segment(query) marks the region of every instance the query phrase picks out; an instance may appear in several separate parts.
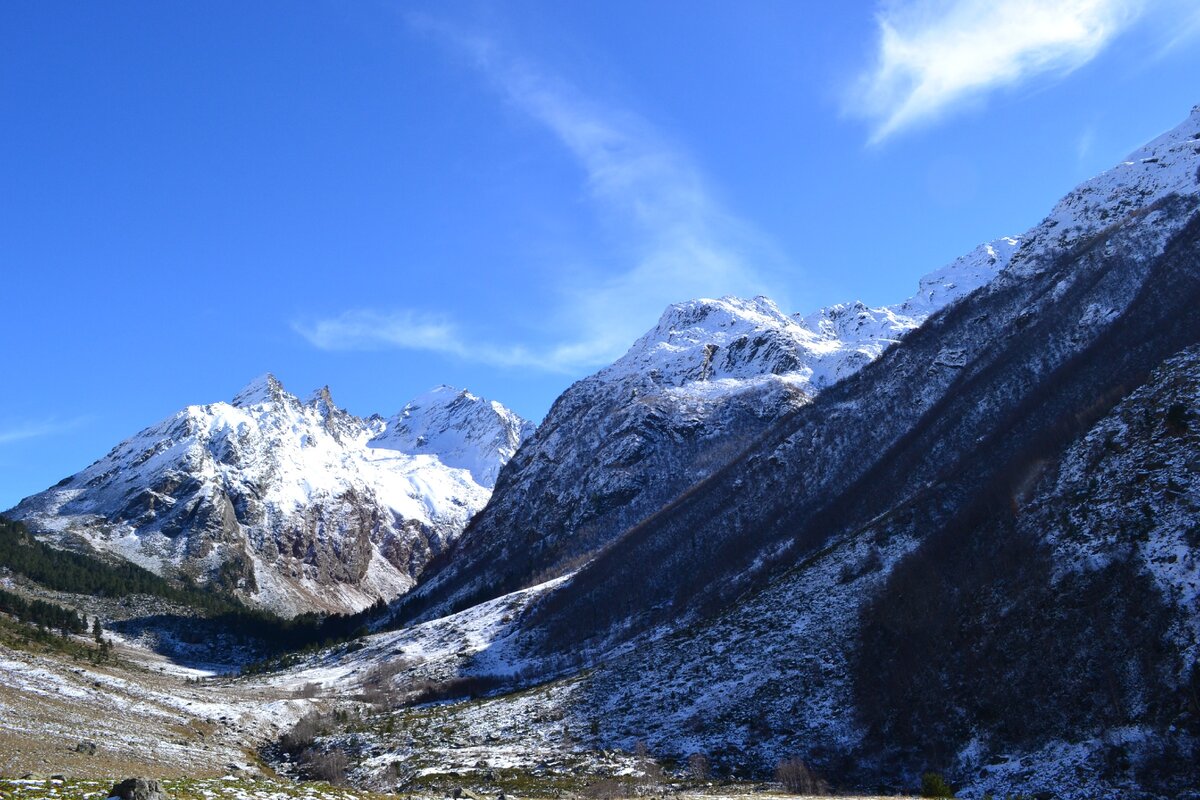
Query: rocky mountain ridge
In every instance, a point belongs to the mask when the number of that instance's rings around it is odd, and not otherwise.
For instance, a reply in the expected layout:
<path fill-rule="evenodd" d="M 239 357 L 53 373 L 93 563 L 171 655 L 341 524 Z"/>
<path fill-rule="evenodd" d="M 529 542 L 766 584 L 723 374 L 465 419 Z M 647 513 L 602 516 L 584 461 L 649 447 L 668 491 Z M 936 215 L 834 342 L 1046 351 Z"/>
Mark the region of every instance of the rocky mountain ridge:
<path fill-rule="evenodd" d="M 1200 676 L 1196 641 L 1198 465 L 1200 306 L 1200 107 L 1181 126 L 1072 194 L 1028 234 L 996 278 L 933 315 L 859 370 L 773 416 L 726 459 L 547 582 L 472 606 L 470 593 L 448 592 L 428 607 L 400 608 L 432 619 L 374 639 L 363 652 L 404 654 L 396 685 L 434 673 L 451 680 L 496 677 L 525 690 L 418 711 L 434 729 L 460 731 L 437 741 L 437 758 L 466 771 L 487 751 L 531 766 L 576 752 L 642 748 L 678 763 L 700 753 L 722 774 L 766 776 L 781 759 L 798 758 L 840 786 L 889 792 L 916 785 L 925 770 L 942 772 L 967 796 L 1043 793 L 1061 798 L 1194 797 L 1200 748 Z M 639 358 L 688 370 L 629 385 L 624 407 L 646 404 L 662 435 L 625 451 L 659 470 L 688 469 L 689 446 L 665 397 L 712 398 L 723 380 L 778 385 L 781 376 L 722 378 L 716 356 L 697 332 L 698 304 L 688 305 Z M 592 463 L 575 457 L 615 445 L 595 432 L 605 416 L 568 392 L 533 439 L 502 472 L 492 503 L 454 550 L 466 553 L 476 527 L 511 495 L 532 507 L 542 500 L 517 478 L 539 457 L 590 487 Z M 521 526 L 515 515 L 493 529 L 489 564 L 513 564 L 557 533 Z M 381 730 L 374 749 L 417 760 L 418 750 Z M 763 337 L 759 365 L 788 361 L 779 337 Z M 492 571 L 483 590 L 502 586 L 503 573 Z M 368 782 L 378 774 L 367 760 L 358 773 Z M 720 320 L 727 307 L 706 311 L 704 321 Z M 468 609 L 433 620 L 460 602 Z M 768 306 L 746 312 L 774 319 Z"/>
<path fill-rule="evenodd" d="M 557 400 L 541 426 L 501 474 L 493 500 L 452 548 L 435 560 L 417 592 L 405 600 L 399 613 L 428 619 L 563 573 L 698 481 L 712 474 L 751 444 L 783 416 L 804 405 L 820 391 L 862 368 L 932 315 L 985 284 L 1005 268 L 1020 242 L 1011 236 L 986 244 L 922 279 L 917 294 L 897 305 L 871 308 L 861 303 L 831 306 L 808 316 L 784 314 L 768 297 L 701 299 L 676 304 L 615 363 L 574 384 Z"/>
<path fill-rule="evenodd" d="M 22 502 L 10 513 L 56 543 L 81 543 L 160 571 L 175 570 L 228 589 L 262 606 L 290 614 L 305 610 L 351 610 L 407 592 L 430 559 L 439 556 L 485 502 L 502 469 L 536 428 L 501 405 L 443 385 L 415 399 L 393 417 L 358 418 L 337 407 L 325 386 L 302 403 L 268 374 L 243 387 L 230 403 L 195 406 L 123 443 L 85 472 Z M 621 360 L 568 390 L 551 412 L 545 433 L 526 458 L 543 466 L 562 463 L 559 430 L 570 440 L 578 425 L 590 426 L 594 441 L 565 457 L 569 464 L 517 478 L 518 483 L 564 484 L 548 491 L 540 485 L 536 515 L 508 506 L 525 524 L 562 525 L 567 535 L 553 554 L 535 554 L 536 569 L 522 575 L 523 582 L 577 559 L 731 457 L 778 415 L 871 360 L 935 310 L 976 288 L 1005 265 L 1017 241 L 1003 238 L 978 249 L 922 280 L 918 294 L 897 306 L 837 305 L 805 317 L 784 315 L 768 298 L 689 301 L 673 305 Z M 485 571 L 463 566 L 471 583 L 488 582 Z M 579 459 L 599 458 L 579 484 Z M 143 467 L 158 451 L 171 451 L 175 460 L 159 457 Z M 649 456 L 661 451 L 672 463 Z"/>
<path fill-rule="evenodd" d="M 621 720 L 614 738 L 649 729 L 649 746 L 673 755 L 719 747 L 728 762 L 764 771 L 787 753 L 862 785 L 912 785 L 924 768 L 944 771 L 974 791 L 1047 790 L 1060 797 L 1178 796 L 1195 783 L 1200 730 L 1196 633 L 1197 549 L 1192 511 L 1200 506 L 1195 470 L 1196 354 L 1200 333 L 1200 118 L 1198 107 L 1183 124 L 1071 194 L 1032 232 L 996 279 L 933 317 L 867 366 L 780 419 L 737 457 L 628 530 L 541 599 L 520 624 L 526 653 L 550 659 L 581 651 L 594 666 L 571 706 L 583 718 Z"/>
<path fill-rule="evenodd" d="M 8 514 L 56 544 L 82 546 L 126 558 L 158 572 L 176 572 L 235 593 L 251 603 L 288 615 L 305 611 L 354 611 L 408 590 L 430 557 L 454 539 L 489 497 L 494 476 L 532 427 L 501 405 L 443 386 L 409 404 L 395 418 L 359 418 L 336 406 L 326 386 L 302 403 L 270 375 L 263 375 L 238 392 L 231 402 L 189 407 L 118 445 L 101 460 L 44 492 L 24 500 Z"/>

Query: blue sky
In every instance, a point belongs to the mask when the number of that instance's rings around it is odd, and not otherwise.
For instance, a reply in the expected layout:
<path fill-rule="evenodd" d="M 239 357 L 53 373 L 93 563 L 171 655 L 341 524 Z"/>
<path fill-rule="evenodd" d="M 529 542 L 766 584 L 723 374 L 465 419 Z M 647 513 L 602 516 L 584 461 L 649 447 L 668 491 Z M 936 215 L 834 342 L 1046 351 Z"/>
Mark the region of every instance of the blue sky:
<path fill-rule="evenodd" d="M 7 387 L 0 399 L 0 509 L 83 467 L 127 436 L 188 404 L 226 399 L 268 369 L 301 396 L 325 383 L 351 412 L 393 414 L 409 398 L 440 382 L 468 387 L 538 420 L 565 386 L 615 358 L 672 302 L 700 296 L 769 294 L 787 311 L 807 311 L 838 301 L 894 302 L 913 292 L 917 278 L 985 240 L 1030 228 L 1071 187 L 1183 119 L 1200 97 L 1200 11 L 1188 0 L 918 0 L 876 3 L 561 2 L 6 3 L 0 10 L 0 261 L 5 301 L 0 319 Z"/>

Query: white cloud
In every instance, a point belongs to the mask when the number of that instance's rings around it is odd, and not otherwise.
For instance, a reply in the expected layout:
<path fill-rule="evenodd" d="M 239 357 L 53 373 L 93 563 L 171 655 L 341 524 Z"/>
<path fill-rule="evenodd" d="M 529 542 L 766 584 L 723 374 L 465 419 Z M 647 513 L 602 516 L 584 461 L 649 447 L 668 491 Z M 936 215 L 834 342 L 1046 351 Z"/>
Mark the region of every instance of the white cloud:
<path fill-rule="evenodd" d="M 371 349 L 387 345 L 454 353 L 459 333 L 450 321 L 429 315 L 408 311 L 385 314 L 368 310 L 353 310 L 332 318 L 321 320 L 311 324 L 296 323 L 292 327 L 319 349 L 336 350 Z"/>
<path fill-rule="evenodd" d="M 452 320 L 409 310 L 381 311 L 359 308 L 311 324 L 297 323 L 292 327 L 313 345 L 324 350 L 365 350 L 392 348 L 422 350 L 505 366 L 536 364 L 552 368 L 545 358 L 519 347 L 507 347 L 481 342 L 473 342 Z"/>
<path fill-rule="evenodd" d="M 1144 6 L 1143 0 L 912 0 L 887 4 L 877 15 L 879 37 L 876 64 L 861 80 L 850 98 L 849 111 L 874 120 L 873 144 L 909 126 L 936 118 L 964 102 L 976 101 L 995 89 L 1019 85 L 1037 76 L 1065 74 L 1091 61 L 1112 39 L 1136 20 Z"/>
<path fill-rule="evenodd" d="M 607 271 L 574 265 L 553 289 L 554 301 L 545 321 L 558 342 L 549 345 L 495 344 L 492 338 L 468 332 L 448 319 L 431 317 L 411 311 L 358 311 L 295 328 L 319 348 L 336 349 L 387 346 L 434 351 L 503 366 L 524 366 L 568 372 L 605 364 L 615 359 L 652 324 L 669 303 L 703 296 L 769 293 L 759 266 L 781 261 L 764 239 L 719 206 L 697 167 L 639 116 L 591 101 L 571 85 L 504 51 L 490 38 L 466 35 L 437 21 L 419 17 L 413 24 L 465 54 L 509 104 L 546 129 L 580 166 L 596 210 L 619 228 L 632 247 L 620 269 Z"/>
<path fill-rule="evenodd" d="M 26 422 L 8 426 L 0 429 L 0 445 L 21 441 L 66 433 L 84 423 L 87 418 L 82 417 L 64 421 L 53 419 L 34 422 Z"/>

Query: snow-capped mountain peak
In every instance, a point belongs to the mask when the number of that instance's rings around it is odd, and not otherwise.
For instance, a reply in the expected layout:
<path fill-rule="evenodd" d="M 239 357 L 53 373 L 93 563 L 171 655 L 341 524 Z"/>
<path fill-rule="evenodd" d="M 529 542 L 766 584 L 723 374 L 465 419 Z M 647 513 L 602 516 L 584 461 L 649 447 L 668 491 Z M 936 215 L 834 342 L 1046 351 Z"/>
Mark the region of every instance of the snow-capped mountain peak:
<path fill-rule="evenodd" d="M 1003 237 L 984 243 L 945 266 L 919 279 L 919 291 L 894 310 L 899 314 L 911 318 L 926 317 L 952 302 L 985 285 L 1007 266 L 1023 240 L 1017 237 Z"/>
<path fill-rule="evenodd" d="M 282 384 L 272 373 L 268 372 L 256 377 L 235 394 L 230 404 L 239 408 L 244 408 L 278 402 L 286 398 L 297 399 L 287 393 Z"/>
<path fill-rule="evenodd" d="M 605 380 L 622 379 L 630 375 L 643 376 L 657 384 L 678 387 L 692 382 L 747 378 L 767 374 L 779 374 L 796 371 L 801 365 L 795 354 L 821 347 L 819 338 L 780 311 L 772 301 L 762 296 L 750 300 L 728 296 L 718 299 L 699 299 L 673 304 L 666 309 L 656 326 L 638 339 L 624 356 L 596 377 Z"/>
<path fill-rule="evenodd" d="M 313 412 L 322 420 L 325 430 L 340 441 L 357 439 L 374 434 L 381 426 L 376 417 L 361 419 L 338 407 L 334 401 L 329 386 L 324 386 L 311 394 L 304 404 L 304 408 Z"/>
<path fill-rule="evenodd" d="M 1022 239 L 1015 237 L 1003 237 L 980 245 L 968 253 L 921 278 L 917 293 L 901 303 L 873 308 L 861 302 L 832 305 L 804 317 L 796 317 L 802 325 L 826 340 L 827 347 L 823 354 L 824 369 L 814 369 L 814 382 L 819 389 L 862 367 L 909 331 L 918 327 L 933 314 L 987 284 L 1006 268 L 1021 245 Z"/>
<path fill-rule="evenodd" d="M 311 394 L 306 401 L 305 405 L 315 408 L 324 415 L 334 411 L 339 410 L 333 400 L 331 390 L 327 384 Z"/>
<path fill-rule="evenodd" d="M 396 416 L 387 421 L 384 431 L 370 441 L 369 447 L 432 455 L 448 466 L 468 470 L 477 483 L 490 488 L 494 485 L 500 469 L 534 430 L 534 426 L 497 402 L 485 400 L 464 389 L 441 385 L 411 400 Z"/>
<path fill-rule="evenodd" d="M 732 327 L 741 325 L 747 322 L 767 327 L 774 325 L 786 325 L 791 321 L 770 298 L 761 295 L 748 299 L 728 295 L 717 299 L 701 298 L 673 304 L 664 311 L 657 326 L 647 336 L 670 337 L 676 334 L 684 334 L 697 328 Z"/>
<path fill-rule="evenodd" d="M 774 375 L 810 390 L 819 390 L 854 372 L 933 314 L 991 281 L 1007 266 L 1022 242 L 1014 237 L 1004 237 L 984 244 L 921 279 L 916 294 L 901 303 L 873 308 L 861 302 L 832 305 L 808 315 L 786 315 L 768 297 L 699 299 L 673 304 L 666 309 L 655 327 L 638 339 L 622 358 L 596 375 L 599 380 L 619 380 L 639 376 L 659 386 L 679 387 L 728 379 L 745 380 Z"/>
<path fill-rule="evenodd" d="M 459 442 L 459 448 L 409 448 L 394 440 L 383 449 L 370 442 L 388 428 L 382 417 L 359 418 L 336 406 L 328 386 L 315 391 L 303 404 L 269 372 L 248 383 L 231 401 L 190 406 L 125 441 L 80 473 L 16 506 L 11 515 L 26 521 L 35 532 L 62 544 L 82 541 L 160 572 L 176 571 L 223 585 L 249 600 L 287 614 L 312 610 L 356 610 L 380 598 L 391 599 L 410 587 L 428 559 L 460 534 L 471 517 L 486 504 L 494 476 L 533 427 L 502 406 L 461 391 L 449 402 L 484 407 L 495 421 L 491 427 L 465 413 L 430 418 L 422 429 L 430 440 Z M 485 485 L 472 468 L 490 480 Z"/>

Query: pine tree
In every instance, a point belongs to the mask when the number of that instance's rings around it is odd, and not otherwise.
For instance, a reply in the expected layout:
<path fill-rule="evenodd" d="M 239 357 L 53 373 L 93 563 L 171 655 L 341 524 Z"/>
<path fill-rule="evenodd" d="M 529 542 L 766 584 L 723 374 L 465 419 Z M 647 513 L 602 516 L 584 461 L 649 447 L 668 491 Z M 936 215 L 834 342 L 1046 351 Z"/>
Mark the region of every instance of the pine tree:
<path fill-rule="evenodd" d="M 92 631 L 94 638 L 97 643 L 101 643 L 103 636 L 103 630 L 100 622 L 97 616 L 94 620 Z"/>

